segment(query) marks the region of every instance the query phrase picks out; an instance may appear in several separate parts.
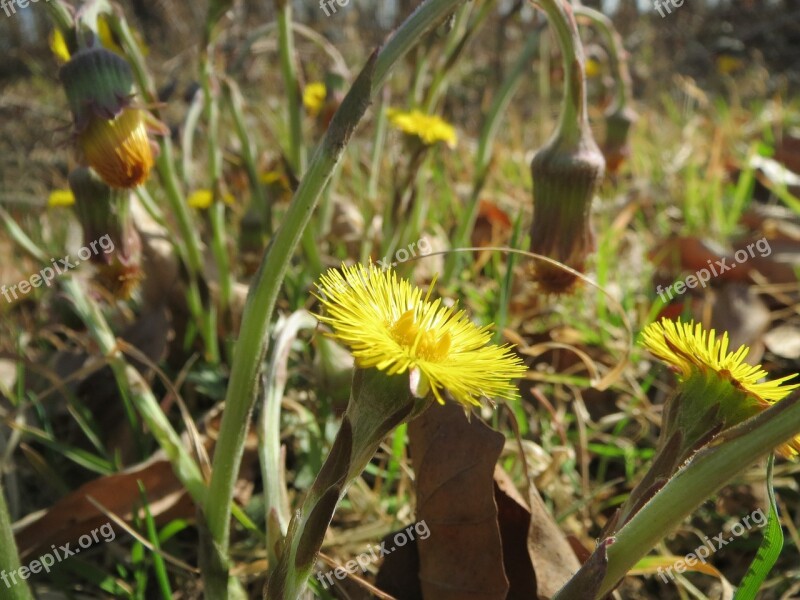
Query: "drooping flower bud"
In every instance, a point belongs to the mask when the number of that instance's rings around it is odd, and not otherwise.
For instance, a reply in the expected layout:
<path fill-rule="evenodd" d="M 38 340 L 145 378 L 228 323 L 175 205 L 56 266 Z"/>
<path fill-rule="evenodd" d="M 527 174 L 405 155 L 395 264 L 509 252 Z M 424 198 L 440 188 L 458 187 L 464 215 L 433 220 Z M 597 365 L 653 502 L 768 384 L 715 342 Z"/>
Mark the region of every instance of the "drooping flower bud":
<path fill-rule="evenodd" d="M 617 173 L 623 162 L 629 158 L 631 150 L 629 143 L 629 137 L 631 129 L 638 119 L 638 114 L 628 104 L 613 110 L 606 115 L 606 135 L 603 147 L 603 152 L 609 173 Z"/>
<path fill-rule="evenodd" d="M 92 250 L 88 260 L 97 267 L 96 280 L 116 298 L 128 299 L 141 278 L 141 241 L 130 213 L 130 191 L 111 188 L 86 168 L 77 168 L 70 173 L 69 184 L 75 199 L 74 209 L 83 228 L 84 247 Z"/>
<path fill-rule="evenodd" d="M 587 116 L 584 56 L 573 13 L 569 5 L 558 0 L 543 0 L 541 4 L 557 34 L 564 62 L 565 80 L 560 120 L 555 133 L 549 142 L 535 154 L 531 164 L 533 182 L 534 212 L 531 230 L 531 251 L 557 261 L 578 272 L 583 272 L 588 254 L 594 249 L 594 240 L 590 222 L 591 202 L 604 175 L 605 161 L 592 135 Z M 552 293 L 567 293 L 578 280 L 574 274 L 560 266 L 538 259 L 534 264 L 534 278 L 544 291 Z"/>
<path fill-rule="evenodd" d="M 74 119 L 76 141 L 82 163 L 92 167 L 109 186 L 116 188 L 133 188 L 145 182 L 153 165 L 153 151 L 147 134 L 146 111 L 131 106 L 133 90 L 133 76 L 130 67 L 124 58 L 102 47 L 92 47 L 78 51 L 61 69 L 60 75 Z"/>
<path fill-rule="evenodd" d="M 534 184 L 534 214 L 531 232 L 531 251 L 552 258 L 579 272 L 583 272 L 587 256 L 595 249 L 594 236 L 591 225 L 591 206 L 592 200 L 604 175 L 605 161 L 587 126 L 576 143 L 566 143 L 558 136 L 535 155 L 531 164 L 531 171 Z M 550 263 L 538 261 L 535 266 L 536 280 L 545 291 L 556 293 L 568 292 L 577 279 L 573 274 Z"/>
<path fill-rule="evenodd" d="M 59 77 L 64 87 L 77 130 L 82 131 L 91 120 L 98 118 L 106 120 L 113 119 L 121 114 L 123 110 L 129 106 L 133 91 L 133 76 L 130 66 L 124 58 L 100 46 L 80 50 L 66 63 L 60 69 Z"/>

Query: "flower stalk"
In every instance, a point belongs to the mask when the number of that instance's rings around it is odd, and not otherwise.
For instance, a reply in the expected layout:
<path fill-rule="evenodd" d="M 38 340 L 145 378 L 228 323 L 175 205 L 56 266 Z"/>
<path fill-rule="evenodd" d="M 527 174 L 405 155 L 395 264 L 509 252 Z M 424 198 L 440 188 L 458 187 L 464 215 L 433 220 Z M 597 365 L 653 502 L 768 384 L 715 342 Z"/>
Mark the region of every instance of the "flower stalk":
<path fill-rule="evenodd" d="M 704 331 L 701 325 L 663 320 L 648 326 L 643 333 L 644 344 L 653 354 L 676 369 L 680 382 L 678 393 L 666 403 L 658 450 L 650 468 L 604 533 L 605 538 L 586 565 L 597 564 L 600 553 L 607 551 L 608 565 L 601 588 L 594 596 L 600 598 L 616 587 L 627 570 L 706 499 L 750 464 L 774 449 L 787 457 L 797 456 L 800 445 L 798 434 L 800 420 L 800 402 L 798 398 L 785 399 L 799 384 L 786 384 L 797 375 L 764 382 L 765 370 L 744 362 L 749 350 L 745 345 L 733 352 L 728 352 L 728 334 L 717 337 L 714 330 Z M 553 600 L 572 599 L 584 584 L 586 566 L 571 579 Z"/>
<path fill-rule="evenodd" d="M 285 540 L 281 546 L 277 564 L 273 567 L 265 591 L 266 600 L 297 600 L 304 589 L 336 507 L 353 480 L 359 476 L 374 455 L 383 439 L 397 426 L 412 419 L 428 406 L 428 400 L 415 398 L 410 389 L 408 375 L 389 375 L 377 369 L 357 369 L 354 375 L 351 397 L 340 428 L 327 458 L 305 498 L 301 507 L 292 517 Z"/>
<path fill-rule="evenodd" d="M 746 469 L 777 447 L 793 439 L 800 427 L 800 397 L 796 396 L 778 403 L 756 416 L 724 432 L 710 445 L 697 452 L 689 463 L 664 485 L 613 537 L 613 542 L 607 547 L 608 565 L 602 583 L 593 596 L 597 600 L 603 598 L 617 586 L 626 573 L 662 539 L 712 495 Z M 584 590 L 576 587 L 577 575 L 570 580 L 552 600 L 570 600 L 587 597 Z"/>
<path fill-rule="evenodd" d="M 531 228 L 531 252 L 548 256 L 580 272 L 584 270 L 587 256 L 594 248 L 594 239 L 590 222 L 591 202 L 604 175 L 605 161 L 592 135 L 587 116 L 585 61 L 576 23 L 570 5 L 563 0 L 538 0 L 539 4 L 547 14 L 549 22 L 555 30 L 564 63 L 564 93 L 559 122 L 555 133 L 548 143 L 536 153 L 530 166 L 534 185 L 534 216 Z M 535 278 L 545 291 L 556 293 L 568 292 L 577 281 L 574 275 L 547 262 L 539 261 L 535 267 Z"/>
<path fill-rule="evenodd" d="M 621 37 L 608 17 L 595 9 L 578 4 L 574 9 L 576 15 L 585 17 L 592 21 L 605 39 L 609 54 L 610 68 L 616 84 L 615 98 L 605 114 L 606 124 L 606 135 L 602 149 L 609 173 L 617 173 L 622 163 L 630 156 L 629 135 L 639 116 L 632 106 L 632 83 L 626 52 Z"/>

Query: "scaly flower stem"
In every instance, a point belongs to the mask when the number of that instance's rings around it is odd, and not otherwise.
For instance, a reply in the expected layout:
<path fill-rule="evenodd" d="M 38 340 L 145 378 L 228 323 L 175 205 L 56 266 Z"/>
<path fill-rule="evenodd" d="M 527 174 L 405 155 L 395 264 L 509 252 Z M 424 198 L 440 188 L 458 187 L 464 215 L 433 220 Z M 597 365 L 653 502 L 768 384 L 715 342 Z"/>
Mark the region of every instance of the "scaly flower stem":
<path fill-rule="evenodd" d="M 206 489 L 203 477 L 196 462 L 185 448 L 181 439 L 170 423 L 148 385 L 137 370 L 126 362 L 122 353 L 117 347 L 116 338 L 98 307 L 88 296 L 73 278 L 67 277 L 61 284 L 70 301 L 109 363 L 121 394 L 128 398 L 137 409 L 149 430 L 169 459 L 176 475 L 198 505 L 202 507 L 205 500 Z"/>
<path fill-rule="evenodd" d="M 314 329 L 317 325 L 317 320 L 307 311 L 297 311 L 285 319 L 280 319 L 275 328 L 275 339 L 268 369 L 265 375 L 264 405 L 262 409 L 259 427 L 260 442 L 259 453 L 264 484 L 265 508 L 267 527 L 267 555 L 270 568 L 277 563 L 276 548 L 285 534 L 291 517 L 286 491 L 280 437 L 280 421 L 281 405 L 285 390 L 287 365 L 290 348 L 300 329 Z"/>
<path fill-rule="evenodd" d="M 209 214 L 212 232 L 212 250 L 217 266 L 219 281 L 219 312 L 223 317 L 227 313 L 232 295 L 233 281 L 228 253 L 225 223 L 225 208 L 221 195 L 222 158 L 218 141 L 219 125 L 219 113 L 217 83 L 214 79 L 212 69 L 213 41 L 201 53 L 200 66 L 204 103 L 204 111 L 207 124 L 208 163 L 209 183 L 213 196 L 212 205 L 209 210 Z M 209 312 L 214 313 L 214 321 L 216 316 L 213 307 L 209 307 Z"/>
<path fill-rule="evenodd" d="M 586 17 L 592 21 L 605 39 L 609 54 L 609 59 L 611 70 L 616 81 L 615 103 L 609 108 L 609 113 L 624 109 L 630 103 L 632 86 L 630 73 L 627 62 L 627 54 L 624 48 L 622 40 L 619 34 L 615 29 L 611 20 L 601 12 L 586 6 L 579 5 L 573 7 L 575 15 Z"/>
<path fill-rule="evenodd" d="M 564 66 L 564 92 L 559 123 L 554 138 L 559 137 L 565 146 L 577 146 L 583 133 L 579 125 L 588 124 L 588 116 L 585 89 L 585 61 L 579 36 L 572 9 L 565 0 L 534 0 L 545 12 L 558 40 Z"/>
<path fill-rule="evenodd" d="M 410 417 L 417 403 L 411 394 L 407 374 L 389 376 L 376 369 L 357 369 L 354 376 L 351 398 L 340 429 L 327 458 L 306 496 L 300 509 L 296 511 L 292 519 L 276 565 L 271 565 L 270 577 L 265 592 L 265 600 L 297 600 L 304 589 L 336 507 L 352 481 L 359 476 L 374 455 L 384 437 L 398 425 Z M 425 401 L 419 403 L 419 407 L 425 407 Z"/>
<path fill-rule="evenodd" d="M 616 587 L 626 573 L 664 537 L 677 526 L 709 497 L 749 466 L 781 444 L 788 441 L 800 431 L 800 399 L 796 396 L 777 403 L 756 416 L 722 433 L 710 446 L 699 451 L 688 464 L 664 485 L 622 528 L 614 537 L 615 542 L 608 547 L 608 566 L 602 583 L 594 598 L 603 598 Z M 587 597 L 586 591 L 577 584 L 579 577 L 574 576 L 556 595 L 552 600 L 570 600 Z"/>
<path fill-rule="evenodd" d="M 465 0 L 429 0 L 422 4 L 396 32 L 377 55 L 373 56 L 343 101 L 301 181 L 281 225 L 272 239 L 250 289 L 242 319 L 239 339 L 235 347 L 231 376 L 226 396 L 226 402 L 213 461 L 213 468 L 206 513 L 210 533 L 222 556 L 227 557 L 233 489 L 244 446 L 245 436 L 256 395 L 259 374 L 267 343 L 267 331 L 290 260 L 323 190 L 340 160 L 351 135 L 365 112 L 371 97 L 380 89 L 394 66 L 419 40 L 421 36 L 435 26 Z"/>
<path fill-rule="evenodd" d="M 120 392 L 126 401 L 130 400 L 170 461 L 175 474 L 199 506 L 204 506 L 206 492 L 205 483 L 197 463 L 184 447 L 180 438 L 165 415 L 147 383 L 135 368 L 127 364 L 121 352 L 117 347 L 116 338 L 99 308 L 72 277 L 64 277 L 61 285 L 79 316 L 87 327 L 101 351 L 106 357 L 113 372 Z M 27 236 L 8 213 L 0 206 L 0 216 L 10 236 L 22 248 L 38 261 L 44 263 L 48 261 L 47 255 Z"/>

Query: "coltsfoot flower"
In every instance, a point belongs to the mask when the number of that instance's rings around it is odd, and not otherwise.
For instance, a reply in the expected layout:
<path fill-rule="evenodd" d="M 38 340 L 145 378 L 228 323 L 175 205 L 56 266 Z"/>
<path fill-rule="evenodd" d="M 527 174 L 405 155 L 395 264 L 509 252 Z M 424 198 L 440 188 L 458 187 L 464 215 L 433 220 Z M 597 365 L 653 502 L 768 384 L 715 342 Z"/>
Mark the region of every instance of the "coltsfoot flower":
<path fill-rule="evenodd" d="M 744 345 L 732 352 L 728 351 L 729 341 L 727 331 L 719 338 L 714 330 L 705 331 L 700 324 L 675 322 L 665 318 L 648 326 L 643 332 L 643 344 L 653 354 L 673 368 L 680 378 L 683 398 L 676 412 L 683 413 L 683 418 L 677 419 L 688 427 L 716 406 L 718 419 L 722 420 L 725 430 L 753 416 L 786 397 L 791 391 L 800 387 L 800 383 L 788 384 L 797 374 L 770 381 L 763 379 L 769 374 L 759 365 L 754 366 L 743 362 L 750 349 Z M 800 435 L 791 441 L 779 447 L 778 451 L 787 458 L 800 454 Z"/>
<path fill-rule="evenodd" d="M 430 391 L 439 403 L 444 403 L 443 392 L 448 390 L 454 399 L 466 406 L 479 404 L 480 397 L 516 399 L 519 391 L 511 381 L 524 375 L 526 369 L 521 359 L 513 354 L 511 347 L 490 344 L 490 326 L 479 327 L 470 321 L 464 310 L 444 306 L 441 299 L 431 300 L 432 286 L 426 293 L 392 271 L 370 266 L 356 265 L 338 270 L 330 270 L 320 278 L 317 295 L 326 313 L 318 318 L 333 329 L 332 336 L 350 348 L 359 367 L 364 369 L 373 367 L 392 375 L 409 372 L 416 395 L 422 397 Z"/>
<path fill-rule="evenodd" d="M 142 109 L 125 108 L 119 116 L 111 120 L 95 119 L 91 120 L 85 129 L 78 134 L 78 145 L 87 164 L 93 168 L 109 186 L 117 188 L 132 188 L 146 182 L 153 164 L 153 156 Z"/>
<path fill-rule="evenodd" d="M 115 188 L 133 188 L 145 182 L 154 163 L 151 141 L 148 136 L 148 128 L 156 130 L 156 121 L 143 110 L 132 106 L 133 86 L 133 75 L 130 67 L 124 58 L 103 47 L 92 47 L 80 50 L 61 68 L 60 75 L 74 118 L 75 136 L 82 163 L 93 168 L 108 185 Z"/>
<path fill-rule="evenodd" d="M 428 115 L 418 110 L 404 111 L 397 109 L 387 109 L 387 115 L 389 120 L 394 127 L 407 134 L 417 137 L 426 145 L 433 145 L 440 141 L 445 143 L 452 148 L 456 146 L 457 136 L 455 128 L 437 115 Z"/>
<path fill-rule="evenodd" d="M 307 113 L 313 117 L 319 114 L 323 107 L 327 96 L 327 90 L 326 85 L 322 82 L 311 82 L 303 89 L 303 103 Z"/>

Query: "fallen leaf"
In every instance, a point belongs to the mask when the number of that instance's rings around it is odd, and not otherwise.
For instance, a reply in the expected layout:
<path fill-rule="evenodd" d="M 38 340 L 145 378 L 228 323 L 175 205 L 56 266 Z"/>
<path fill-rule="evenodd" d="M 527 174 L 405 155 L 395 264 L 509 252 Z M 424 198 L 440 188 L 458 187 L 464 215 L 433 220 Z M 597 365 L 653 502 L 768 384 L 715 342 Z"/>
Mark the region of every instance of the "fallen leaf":
<path fill-rule="evenodd" d="M 426 521 L 431 536 L 418 542 L 420 562 L 419 576 L 424 597 L 439 600 L 505 600 L 510 586 L 503 569 L 502 541 L 497 519 L 498 510 L 494 498 L 493 474 L 496 462 L 504 445 L 504 437 L 476 418 L 467 421 L 463 408 L 451 402 L 443 406 L 435 405 L 409 424 L 411 456 L 417 477 L 416 482 L 418 521 Z"/>

